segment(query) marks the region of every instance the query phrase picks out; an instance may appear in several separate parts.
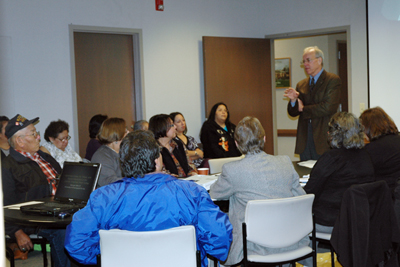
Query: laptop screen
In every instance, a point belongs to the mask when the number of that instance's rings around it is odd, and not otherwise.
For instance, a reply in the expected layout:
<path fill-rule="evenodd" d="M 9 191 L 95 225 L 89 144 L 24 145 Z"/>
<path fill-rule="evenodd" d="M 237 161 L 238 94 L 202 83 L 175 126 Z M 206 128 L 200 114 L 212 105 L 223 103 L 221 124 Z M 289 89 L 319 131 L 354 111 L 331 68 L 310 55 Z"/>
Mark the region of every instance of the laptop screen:
<path fill-rule="evenodd" d="M 64 166 L 61 174 L 59 184 L 55 195 L 55 199 L 64 202 L 74 202 L 76 203 L 87 202 L 90 196 L 91 192 L 95 189 L 100 171 L 101 165 L 98 163 L 86 163 L 68 162 L 64 162 Z"/>

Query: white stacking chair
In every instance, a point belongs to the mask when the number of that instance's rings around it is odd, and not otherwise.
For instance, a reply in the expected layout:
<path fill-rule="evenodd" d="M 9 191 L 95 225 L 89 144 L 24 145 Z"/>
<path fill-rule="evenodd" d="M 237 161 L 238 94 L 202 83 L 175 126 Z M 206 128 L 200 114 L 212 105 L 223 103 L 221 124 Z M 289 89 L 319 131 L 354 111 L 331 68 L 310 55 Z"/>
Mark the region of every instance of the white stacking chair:
<path fill-rule="evenodd" d="M 245 214 L 245 221 L 242 226 L 243 228 L 243 250 L 244 258 L 243 263 L 245 267 L 251 264 L 271 264 L 280 265 L 286 263 L 290 263 L 295 264 L 296 261 L 310 257 L 313 257 L 313 266 L 316 266 L 315 230 L 312 212 L 312 206 L 314 198 L 314 194 L 310 194 L 288 198 L 259 200 L 252 200 L 247 203 Z M 313 232 L 312 244 L 312 248 L 306 245 L 294 250 L 272 254 L 264 255 L 249 254 L 247 250 L 247 241 L 252 242 L 261 246 L 272 248 L 282 248 L 294 245 L 310 233 Z"/>
<path fill-rule="evenodd" d="M 222 173 L 222 166 L 226 163 L 239 160 L 245 157 L 244 156 L 243 154 L 242 156 L 238 157 L 219 158 L 215 159 L 209 159 L 208 161 L 210 170 L 210 174 Z"/>
<path fill-rule="evenodd" d="M 201 267 L 200 253 L 196 247 L 196 234 L 194 226 L 188 225 L 169 229 L 156 231 L 131 231 L 115 229 L 109 230 L 100 230 L 100 254 L 97 258 L 97 266 L 101 266 L 105 267 L 114 266 L 122 267 L 129 266 L 136 266 L 191 267 Z"/>

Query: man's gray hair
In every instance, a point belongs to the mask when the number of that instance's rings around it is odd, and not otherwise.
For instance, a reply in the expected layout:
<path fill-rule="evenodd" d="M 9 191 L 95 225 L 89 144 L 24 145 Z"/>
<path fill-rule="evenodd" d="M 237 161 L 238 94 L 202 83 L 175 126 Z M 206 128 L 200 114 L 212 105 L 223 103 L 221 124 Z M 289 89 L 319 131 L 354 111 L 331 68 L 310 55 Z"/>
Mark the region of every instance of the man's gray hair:
<path fill-rule="evenodd" d="M 133 129 L 134 131 L 139 130 L 148 130 L 143 126 L 146 126 L 144 125 L 149 123 L 145 120 L 138 120 L 140 121 L 136 121 L 133 127 Z"/>
<path fill-rule="evenodd" d="M 316 59 L 317 58 L 322 58 L 322 66 L 324 62 L 324 54 L 322 50 L 317 47 L 319 46 L 309 46 L 311 47 L 306 47 L 303 52 L 303 55 L 307 53 L 314 52 L 315 52 Z"/>
<path fill-rule="evenodd" d="M 11 138 L 8 139 L 8 142 L 10 146 L 14 149 L 15 149 L 15 143 L 16 145 L 15 140 L 17 136 L 15 133 Z"/>

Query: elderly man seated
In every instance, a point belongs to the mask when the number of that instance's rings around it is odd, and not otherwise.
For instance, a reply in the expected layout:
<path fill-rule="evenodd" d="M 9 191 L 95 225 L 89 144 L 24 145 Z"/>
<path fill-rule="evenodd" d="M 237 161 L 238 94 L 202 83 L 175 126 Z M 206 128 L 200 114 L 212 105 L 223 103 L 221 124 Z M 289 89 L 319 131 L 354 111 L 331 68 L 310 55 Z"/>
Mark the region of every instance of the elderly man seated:
<path fill-rule="evenodd" d="M 54 158 L 50 155 L 39 150 L 40 142 L 40 137 L 34 125 L 40 118 L 29 120 L 18 114 L 9 121 L 5 130 L 5 134 L 8 139 L 10 144 L 9 155 L 2 160 L 2 181 L 4 202 L 4 206 L 22 202 L 46 197 L 55 193 L 56 188 L 55 181 L 56 175 L 61 172 L 60 166 Z M 47 238 L 51 245 L 51 252 L 56 266 L 69 266 L 70 263 L 63 249 L 63 243 L 65 236 L 65 230 L 44 229 L 24 228 L 18 225 L 6 223 L 6 233 L 16 240 L 20 250 L 24 252 L 33 249 L 33 245 L 28 235 L 35 233 Z"/>
<path fill-rule="evenodd" d="M 81 263 L 86 264 L 96 264 L 96 255 L 100 254 L 99 235 L 99 229 L 117 229 L 139 231 L 163 230 L 184 225 L 195 225 L 197 238 L 197 247 L 201 252 L 202 266 L 208 266 L 206 254 L 211 255 L 222 261 L 226 260 L 232 238 L 232 227 L 227 217 L 212 201 L 206 190 L 192 181 L 179 180 L 172 176 L 161 172 L 163 165 L 159 147 L 151 132 L 139 130 L 130 133 L 124 138 L 120 146 L 120 153 L 121 170 L 125 178 L 95 190 L 92 194 L 86 207 L 75 214 L 72 222 L 67 228 L 67 233 L 65 241 L 65 247 L 71 256 Z"/>

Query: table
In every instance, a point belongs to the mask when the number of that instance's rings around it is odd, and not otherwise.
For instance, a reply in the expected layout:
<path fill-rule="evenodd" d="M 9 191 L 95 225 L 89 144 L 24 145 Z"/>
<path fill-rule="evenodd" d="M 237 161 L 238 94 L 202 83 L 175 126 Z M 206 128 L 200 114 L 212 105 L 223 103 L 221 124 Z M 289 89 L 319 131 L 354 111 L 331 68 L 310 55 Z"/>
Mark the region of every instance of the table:
<path fill-rule="evenodd" d="M 300 166 L 298 164 L 299 161 L 293 161 L 292 163 L 296 172 L 297 172 L 300 178 L 304 176 L 305 175 L 309 175 L 311 171 L 311 169 L 306 167 Z"/>
<path fill-rule="evenodd" d="M 65 229 L 72 220 L 72 216 L 65 218 L 59 218 L 56 216 L 51 216 L 31 215 L 25 214 L 20 211 L 19 206 L 28 204 L 32 202 L 25 202 L 4 207 L 4 217 L 5 221 L 11 223 L 25 226 L 38 227 L 48 228 Z M 46 198 L 40 201 L 42 202 L 44 200 L 48 200 L 52 198 Z"/>
<path fill-rule="evenodd" d="M 19 209 L 20 206 L 30 202 L 25 202 L 4 207 L 4 218 L 6 222 L 7 222 L 24 226 L 32 227 L 37 228 L 35 227 L 58 229 L 65 229 L 69 223 L 70 224 L 72 220 L 72 216 L 65 218 L 59 218 L 56 216 L 52 216 L 30 215 L 22 213 Z M 80 264 L 70 257 L 71 267 L 84 267 L 85 265 Z M 46 198 L 40 201 L 52 199 L 52 198 Z"/>

